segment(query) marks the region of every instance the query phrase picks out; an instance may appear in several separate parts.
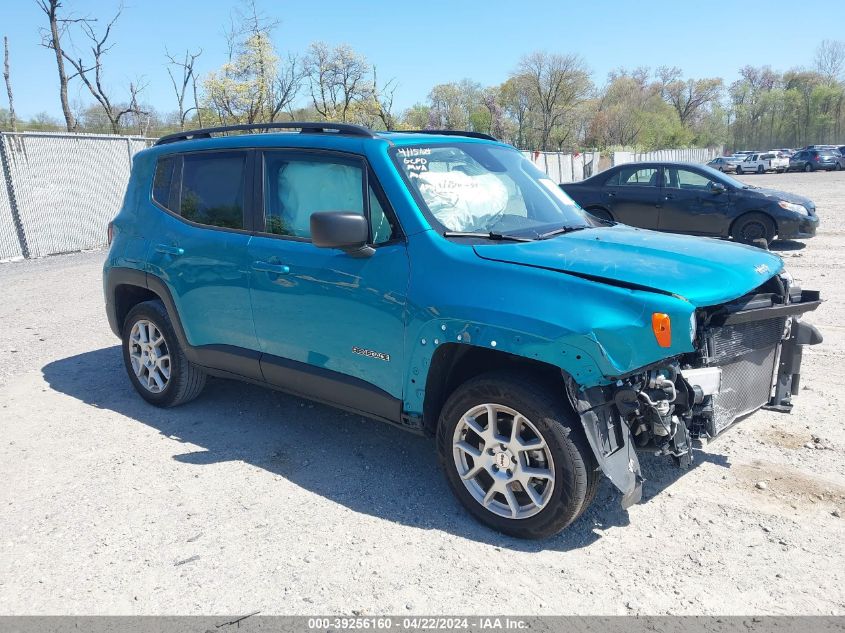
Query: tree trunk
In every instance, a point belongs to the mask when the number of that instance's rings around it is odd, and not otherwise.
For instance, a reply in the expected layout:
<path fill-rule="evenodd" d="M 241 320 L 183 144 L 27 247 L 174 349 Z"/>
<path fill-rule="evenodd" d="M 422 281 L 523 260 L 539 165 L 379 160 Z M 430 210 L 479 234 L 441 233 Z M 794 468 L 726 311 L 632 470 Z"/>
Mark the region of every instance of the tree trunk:
<path fill-rule="evenodd" d="M 5 82 L 8 97 L 10 118 L 10 127 L 13 132 L 17 132 L 16 118 L 13 100 L 13 94 L 10 77 L 9 49 L 8 44 L 8 37 L 4 36 L 4 70 L 3 74 Z"/>
<path fill-rule="evenodd" d="M 65 71 L 61 40 L 58 24 L 57 12 L 59 5 L 58 0 L 49 0 L 48 13 L 52 44 L 56 57 L 60 83 L 60 97 L 63 113 L 65 118 L 67 131 L 70 132 L 74 131 L 76 127 L 76 122 L 70 107 L 68 99 L 68 79 Z"/>

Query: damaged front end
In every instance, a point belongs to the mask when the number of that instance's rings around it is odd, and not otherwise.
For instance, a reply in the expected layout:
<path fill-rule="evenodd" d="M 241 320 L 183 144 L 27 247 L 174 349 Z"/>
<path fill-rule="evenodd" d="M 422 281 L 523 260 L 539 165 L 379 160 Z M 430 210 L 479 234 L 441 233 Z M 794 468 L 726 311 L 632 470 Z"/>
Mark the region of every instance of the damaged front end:
<path fill-rule="evenodd" d="M 619 378 L 612 384 L 581 389 L 571 378 L 567 378 L 567 393 L 584 426 L 587 437 L 603 472 L 623 494 L 622 505 L 627 508 L 641 499 L 642 478 L 636 452 L 643 451 L 668 456 L 681 468 L 688 468 L 693 460 L 693 441 L 713 439 L 737 420 L 761 408 L 787 412 L 792 409 L 791 397 L 798 394 L 803 346 L 821 343 L 823 337 L 815 327 L 800 320 L 802 314 L 816 309 L 821 304 L 819 293 L 794 287 L 786 274 L 772 278 L 751 293 L 730 302 L 696 310 L 694 352 L 667 359 Z"/>

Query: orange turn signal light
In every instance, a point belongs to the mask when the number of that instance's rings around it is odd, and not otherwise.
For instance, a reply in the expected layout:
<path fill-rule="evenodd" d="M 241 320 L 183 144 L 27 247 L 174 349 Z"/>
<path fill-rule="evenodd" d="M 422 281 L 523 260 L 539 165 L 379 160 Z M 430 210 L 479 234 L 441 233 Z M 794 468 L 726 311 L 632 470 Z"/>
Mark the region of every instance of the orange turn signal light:
<path fill-rule="evenodd" d="M 652 328 L 658 344 L 661 347 L 667 348 L 671 346 L 671 321 L 669 315 L 664 313 L 652 313 Z"/>

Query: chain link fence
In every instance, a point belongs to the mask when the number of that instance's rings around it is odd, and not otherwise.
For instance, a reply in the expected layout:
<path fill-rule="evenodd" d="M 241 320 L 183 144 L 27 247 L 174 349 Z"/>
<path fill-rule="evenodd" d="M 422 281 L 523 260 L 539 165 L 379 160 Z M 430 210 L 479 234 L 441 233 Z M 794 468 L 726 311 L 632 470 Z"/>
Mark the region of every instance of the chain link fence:
<path fill-rule="evenodd" d="M 134 154 L 152 144 L 153 139 L 102 135 L 36 133 L 0 133 L 0 157 L 2 161 L 3 186 L 0 190 L 0 259 L 30 258 L 101 247 L 107 240 L 107 224 L 117 213 L 122 202 Z"/>

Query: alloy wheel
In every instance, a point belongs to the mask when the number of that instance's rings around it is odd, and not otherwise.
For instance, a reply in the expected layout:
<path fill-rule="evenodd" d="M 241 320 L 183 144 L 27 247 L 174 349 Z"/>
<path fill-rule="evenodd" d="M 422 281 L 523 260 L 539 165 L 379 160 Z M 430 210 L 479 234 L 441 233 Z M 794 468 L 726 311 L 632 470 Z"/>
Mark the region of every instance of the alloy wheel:
<path fill-rule="evenodd" d="M 475 500 L 490 512 L 509 519 L 525 519 L 538 513 L 549 503 L 555 486 L 554 465 L 551 452 L 541 433 L 527 418 L 515 410 L 499 404 L 486 403 L 474 407 L 464 414 L 455 428 L 452 440 L 454 463 L 461 481 Z"/>
<path fill-rule="evenodd" d="M 163 334 L 154 323 L 146 319 L 140 319 L 133 325 L 128 342 L 131 365 L 140 384 L 151 393 L 161 393 L 167 387 L 171 374 L 170 354 Z"/>

